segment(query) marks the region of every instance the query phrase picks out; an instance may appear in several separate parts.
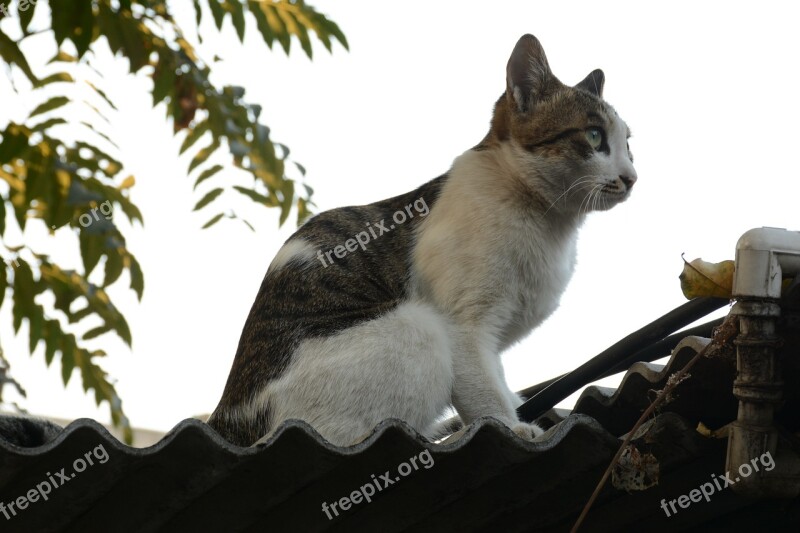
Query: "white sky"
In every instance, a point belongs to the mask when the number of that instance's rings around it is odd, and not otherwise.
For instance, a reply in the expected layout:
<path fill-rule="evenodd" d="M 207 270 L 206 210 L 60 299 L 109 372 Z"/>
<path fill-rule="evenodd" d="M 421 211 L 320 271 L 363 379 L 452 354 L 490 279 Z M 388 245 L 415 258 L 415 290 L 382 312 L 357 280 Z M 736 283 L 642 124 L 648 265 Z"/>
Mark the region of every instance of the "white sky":
<path fill-rule="evenodd" d="M 606 73 L 605 97 L 630 125 L 639 180 L 629 201 L 608 212 L 592 214 L 581 232 L 578 269 L 558 311 L 527 339 L 503 355 L 509 384 L 517 390 L 570 370 L 634 330 L 684 302 L 677 277 L 682 267 L 681 254 L 713 261 L 732 258 L 737 237 L 753 226 L 800 228 L 796 158 L 800 123 L 797 6 L 779 2 L 672 2 L 657 6 L 643 2 L 428 2 L 378 3 L 318 1 L 311 3 L 340 24 L 352 47 L 349 53 L 337 46 L 332 56 L 317 45 L 312 63 L 296 49 L 290 58 L 266 49 L 251 23 L 245 45 L 239 45 L 228 23 L 223 38 L 207 27 L 200 55 L 209 61 L 216 53 L 225 60 L 215 65 L 216 82 L 244 85 L 248 101 L 261 104 L 275 140 L 290 145 L 293 157 L 306 166 L 319 210 L 376 201 L 414 188 L 446 171 L 455 157 L 478 142 L 487 130 L 493 103 L 505 87 L 505 65 L 518 36 L 531 32 L 542 41 L 554 73 L 565 83 L 575 84 L 597 66 Z M 185 173 L 190 157 L 176 157 L 182 137 L 173 138 L 162 106 L 152 110 L 147 76 L 126 76 L 126 61 L 103 60 L 104 87 L 121 110 L 110 114 L 126 171 L 138 177 L 132 196 L 144 213 L 145 229 L 122 227 L 145 272 L 145 296 L 140 305 L 127 288 L 127 273 L 110 293 L 128 319 L 134 339 L 132 352 L 109 334 L 92 343 L 111 352 L 103 365 L 115 379 L 126 411 L 135 426 L 167 430 L 186 417 L 213 410 L 221 394 L 243 324 L 270 260 L 294 228 L 293 220 L 277 232 L 277 213 L 254 206 L 245 197 L 224 195 L 217 203 L 249 214 L 257 233 L 234 221 L 224 221 L 207 231 L 198 228 L 218 210 L 190 211 L 202 192 L 222 183 L 224 172 L 194 194 Z M 108 420 L 108 407 L 95 408 L 92 396 L 83 393 L 77 373 L 64 391 L 58 363 L 45 370 L 42 347 L 29 357 L 26 325 L 14 340 L 8 300 L 0 311 L 0 337 L 14 373 L 30 393 L 22 404 L 37 415 Z M 75 237 L 66 229 L 49 239 L 32 227 L 27 238 L 66 266 L 79 266 Z M 5 77 L 0 78 L 0 126 L 23 119 L 38 100 L 13 94 Z M 191 27 L 189 2 L 176 2 L 183 26 Z M 230 178 L 248 183 L 236 170 Z M 5 243 L 20 243 L 11 232 Z"/>

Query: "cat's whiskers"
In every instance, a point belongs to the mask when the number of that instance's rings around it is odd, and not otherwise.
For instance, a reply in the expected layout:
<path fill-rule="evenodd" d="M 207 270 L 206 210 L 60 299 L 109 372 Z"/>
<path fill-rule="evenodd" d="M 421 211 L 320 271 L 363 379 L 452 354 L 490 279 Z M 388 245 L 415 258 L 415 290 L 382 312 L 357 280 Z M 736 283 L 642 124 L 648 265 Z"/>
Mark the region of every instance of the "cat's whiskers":
<path fill-rule="evenodd" d="M 603 186 L 602 184 L 595 184 L 585 197 L 580 203 L 578 213 L 579 211 L 579 215 L 583 209 L 584 202 L 586 206 L 585 214 L 588 215 L 589 211 L 594 208 L 592 203 L 595 198 L 597 193 L 600 192 Z"/>
<path fill-rule="evenodd" d="M 589 174 L 578 179 L 574 183 L 564 190 L 564 192 L 560 195 L 552 202 L 543 215 L 545 217 L 552 207 L 562 198 L 564 198 L 565 206 L 566 206 L 567 197 L 566 195 L 573 189 L 579 186 L 584 185 L 588 183 L 592 183 L 597 177 Z"/>
<path fill-rule="evenodd" d="M 596 193 L 593 198 L 592 203 L 592 211 L 595 211 L 597 207 L 598 201 L 599 200 L 601 196 L 603 191 L 601 187 L 601 190 Z"/>

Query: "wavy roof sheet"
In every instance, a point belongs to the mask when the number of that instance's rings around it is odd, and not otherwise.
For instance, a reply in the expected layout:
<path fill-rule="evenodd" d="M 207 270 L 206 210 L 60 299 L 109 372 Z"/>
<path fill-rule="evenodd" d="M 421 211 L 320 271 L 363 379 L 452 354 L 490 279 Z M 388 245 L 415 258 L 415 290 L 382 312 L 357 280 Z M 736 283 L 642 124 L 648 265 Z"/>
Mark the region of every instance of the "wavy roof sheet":
<path fill-rule="evenodd" d="M 655 389 L 661 388 L 669 373 L 684 365 L 706 342 L 691 337 L 676 348 L 666 368 L 642 364 L 633 365 L 616 392 L 591 387 L 582 394 L 573 413 L 562 419 L 563 411 L 551 411 L 543 422 L 554 426 L 537 442 L 525 442 L 493 419 L 482 419 L 470 426 L 461 438 L 445 444 L 429 443 L 401 421 L 384 420 L 367 440 L 348 449 L 331 446 L 304 422 L 289 422 L 268 442 L 254 449 L 231 446 L 198 420 L 184 420 L 152 448 L 134 449 L 121 444 L 96 422 L 84 419 L 70 424 L 52 440 L 37 448 L 22 448 L 0 440 L 0 501 L 7 505 L 52 478 L 59 485 L 9 518 L 0 513 L 0 532 L 39 532 L 62 531 L 86 532 L 381 531 L 568 531 L 619 445 L 619 436 L 630 428 Z M 749 501 L 726 489 L 667 518 L 659 503 L 688 493 L 724 470 L 726 440 L 703 437 L 694 430 L 699 420 L 714 428 L 735 418 L 737 404 L 731 393 L 732 361 L 721 359 L 701 359 L 692 371 L 695 378 L 681 385 L 680 395 L 653 420 L 647 435 L 634 441 L 639 449 L 655 456 L 657 485 L 647 490 L 627 492 L 608 483 L 581 531 L 671 531 L 696 527 L 792 527 L 800 522 L 799 502 Z M 377 487 L 369 502 L 361 501 L 344 510 L 337 503 L 338 517 L 330 510 L 333 503 L 370 484 Z M 422 464 L 426 449 L 432 460 Z M 322 509 L 326 502 L 331 518 Z M 418 468 L 409 466 L 413 456 Z"/>

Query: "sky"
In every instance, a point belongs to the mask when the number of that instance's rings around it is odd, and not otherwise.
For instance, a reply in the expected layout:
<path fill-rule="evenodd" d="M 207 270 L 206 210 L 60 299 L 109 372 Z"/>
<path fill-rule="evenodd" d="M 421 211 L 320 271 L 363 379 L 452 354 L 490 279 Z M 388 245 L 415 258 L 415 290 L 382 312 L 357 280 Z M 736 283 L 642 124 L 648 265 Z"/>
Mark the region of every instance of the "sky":
<path fill-rule="evenodd" d="M 797 200 L 800 189 L 796 159 L 800 108 L 797 104 L 799 34 L 795 28 L 800 8 L 787 2 L 538 2 L 409 1 L 401 3 L 310 1 L 339 24 L 350 42 L 350 52 L 335 44 L 332 55 L 317 44 L 312 62 L 294 48 L 288 59 L 281 50 L 268 51 L 250 20 L 244 45 L 239 43 L 228 21 L 221 35 L 204 22 L 201 58 L 222 57 L 213 67 L 216 83 L 244 86 L 247 100 L 261 105 L 274 140 L 289 145 L 292 157 L 308 168 L 306 182 L 314 188 L 317 211 L 372 202 L 408 191 L 446 172 L 454 158 L 480 141 L 487 131 L 493 104 L 505 87 L 505 64 L 519 36 L 534 33 L 543 45 L 553 71 L 564 83 L 575 84 L 597 67 L 606 74 L 604 95 L 634 132 L 630 142 L 639 179 L 629 200 L 609 211 L 590 214 L 580 233 L 577 270 L 554 315 L 524 340 L 502 355 L 509 385 L 516 391 L 573 369 L 629 333 L 685 302 L 678 279 L 684 261 L 700 257 L 712 262 L 733 258 L 737 238 L 750 228 L 764 226 L 800 229 Z M 109 115 L 125 168 L 138 179 L 131 195 L 144 214 L 144 228 L 118 221 L 145 273 L 145 294 L 140 304 L 127 288 L 126 277 L 108 292 L 127 318 L 133 335 L 132 350 L 108 334 L 95 341 L 110 353 L 102 364 L 113 378 L 133 426 L 167 431 L 184 418 L 213 411 L 222 392 L 242 327 L 272 257 L 296 227 L 292 219 L 279 230 L 277 212 L 249 205 L 246 198 L 224 195 L 219 202 L 247 215 L 256 232 L 235 221 L 223 221 L 207 231 L 199 229 L 216 211 L 190 211 L 206 188 L 194 192 L 186 171 L 190 157 L 177 155 L 182 136 L 174 137 L 161 106 L 152 109 L 147 75 L 128 76 L 126 62 L 99 50 L 97 64 L 105 78 L 105 88 L 120 110 Z M 0 310 L 0 338 L 14 374 L 29 391 L 22 405 L 35 414 L 70 419 L 86 417 L 109 421 L 108 409 L 83 392 L 76 374 L 65 390 L 57 364 L 45 369 L 43 347 L 29 356 L 26 325 L 13 337 L 9 301 Z M 31 228 L 24 238 L 66 265 L 80 266 L 73 230 L 61 229 L 50 239 L 43 228 Z M 5 76 L 0 78 L 0 126 L 23 119 L 42 97 L 13 93 Z M 188 2 L 175 2 L 177 18 L 186 29 L 192 26 L 193 12 Z M 249 182 L 235 171 L 225 171 L 214 179 Z M 609 378 L 600 384 L 612 387 L 619 379 Z M 19 243 L 10 233 L 5 244 Z"/>

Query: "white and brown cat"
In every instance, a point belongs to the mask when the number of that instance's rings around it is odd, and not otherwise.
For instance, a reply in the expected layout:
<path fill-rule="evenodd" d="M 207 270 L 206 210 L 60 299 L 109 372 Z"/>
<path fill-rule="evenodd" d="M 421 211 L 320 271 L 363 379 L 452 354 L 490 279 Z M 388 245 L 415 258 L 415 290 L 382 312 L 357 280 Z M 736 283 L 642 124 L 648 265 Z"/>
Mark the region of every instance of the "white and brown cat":
<path fill-rule="evenodd" d="M 637 178 L 627 142 L 630 130 L 602 96 L 604 74 L 597 69 L 573 87 L 562 84 L 552 73 L 539 41 L 527 34 L 517 42 L 508 63 L 506 90 L 496 103 L 489 133 L 478 145 L 456 158 L 449 172 L 404 195 L 370 204 L 336 209 L 314 216 L 289 238 L 270 265 L 244 327 L 224 393 L 208 424 L 229 441 L 246 447 L 269 434 L 287 419 L 304 419 L 333 444 L 348 445 L 358 441 L 385 418 L 400 418 L 425 435 L 432 435 L 438 417 L 453 405 L 465 425 L 482 416 L 494 416 L 527 440 L 542 433 L 538 426 L 520 421 L 515 410 L 523 401 L 506 385 L 500 354 L 535 328 L 555 310 L 575 267 L 577 232 L 589 211 L 609 209 L 627 198 Z"/>

